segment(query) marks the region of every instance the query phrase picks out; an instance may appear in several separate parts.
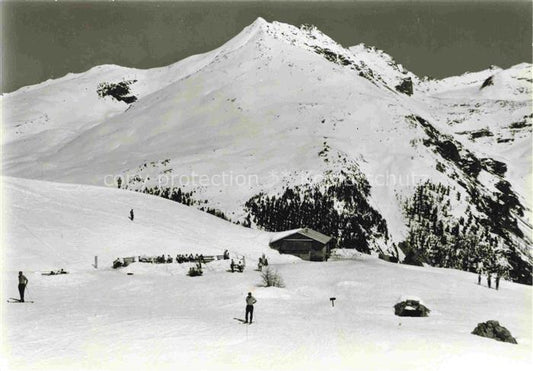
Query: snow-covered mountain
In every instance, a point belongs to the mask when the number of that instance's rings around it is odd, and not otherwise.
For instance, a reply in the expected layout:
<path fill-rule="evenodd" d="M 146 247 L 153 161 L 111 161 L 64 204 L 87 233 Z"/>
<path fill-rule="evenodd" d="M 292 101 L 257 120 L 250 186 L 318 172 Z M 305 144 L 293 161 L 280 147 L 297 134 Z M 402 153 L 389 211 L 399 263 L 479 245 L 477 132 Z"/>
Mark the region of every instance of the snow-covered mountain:
<path fill-rule="evenodd" d="M 2 98 L 4 115 L 3 170 L 5 175 L 67 183 L 117 186 L 120 176 L 120 187 L 164 195 L 253 227 L 275 231 L 307 225 L 337 238 L 339 246 L 379 251 L 411 261 L 471 270 L 481 261 L 487 266 L 509 265 L 512 279 L 531 284 L 531 200 L 528 196 L 531 164 L 531 65 L 521 64 L 508 70 L 494 69 L 438 81 L 418 78 L 381 51 L 361 45 L 346 49 L 311 25 L 297 27 L 258 19 L 222 47 L 205 54 L 194 56 L 167 67 L 143 70 L 107 65 L 21 89 Z"/>

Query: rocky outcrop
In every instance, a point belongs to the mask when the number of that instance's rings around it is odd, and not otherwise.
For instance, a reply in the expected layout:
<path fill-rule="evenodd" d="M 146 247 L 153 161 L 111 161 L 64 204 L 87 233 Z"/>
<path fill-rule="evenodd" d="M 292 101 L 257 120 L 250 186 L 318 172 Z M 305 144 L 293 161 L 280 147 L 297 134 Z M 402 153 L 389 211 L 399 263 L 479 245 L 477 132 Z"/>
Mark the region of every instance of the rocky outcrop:
<path fill-rule="evenodd" d="M 512 343 L 513 344 L 517 344 L 516 340 L 511 334 L 509 330 L 499 324 L 499 322 L 494 320 L 490 320 L 483 323 L 479 323 L 476 327 L 472 332 L 472 334 L 493 339 L 504 342 Z"/>
<path fill-rule="evenodd" d="M 503 177 L 505 174 L 507 170 L 507 165 L 503 162 L 499 161 L 489 158 L 482 158 L 481 161 L 482 168 L 489 172 L 496 175 Z"/>
<path fill-rule="evenodd" d="M 399 85 L 395 86 L 395 89 L 399 92 L 403 93 L 410 96 L 413 94 L 413 83 L 411 77 L 406 77 L 408 78 L 403 79 L 401 83 Z"/>
<path fill-rule="evenodd" d="M 427 317 L 430 311 L 422 302 L 419 298 L 411 296 L 402 296 L 399 301 L 394 307 L 395 311 L 395 315 L 399 316 L 408 317 Z"/>
<path fill-rule="evenodd" d="M 494 76 L 491 76 L 489 77 L 485 80 L 480 88 L 481 89 L 485 88 L 494 84 L 493 77 Z"/>

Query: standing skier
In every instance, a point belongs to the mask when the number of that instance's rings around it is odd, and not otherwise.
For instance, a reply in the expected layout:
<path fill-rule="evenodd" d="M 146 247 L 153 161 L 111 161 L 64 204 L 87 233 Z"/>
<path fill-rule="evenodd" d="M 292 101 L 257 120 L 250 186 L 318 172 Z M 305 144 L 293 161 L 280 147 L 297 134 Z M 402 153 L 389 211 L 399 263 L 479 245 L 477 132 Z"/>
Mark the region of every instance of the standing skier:
<path fill-rule="evenodd" d="M 26 286 L 28 282 L 28 279 L 24 276 L 22 271 L 19 271 L 18 280 L 19 281 L 18 288 L 20 296 L 20 301 L 23 302 L 24 302 L 24 293 Z"/>
<path fill-rule="evenodd" d="M 478 285 L 481 285 L 481 282 L 483 270 L 483 263 L 479 261 L 478 261 L 477 265 L 478 281 Z"/>
<path fill-rule="evenodd" d="M 487 283 L 489 290 L 491 287 L 491 274 L 490 270 L 487 274 Z"/>
<path fill-rule="evenodd" d="M 134 219 L 134 212 L 132 208 L 130 211 L 130 220 L 133 221 Z"/>
<path fill-rule="evenodd" d="M 253 319 L 253 315 L 254 305 L 257 301 L 252 295 L 250 291 L 247 296 L 246 299 L 246 304 L 245 319 L 245 323 L 249 323 L 251 324 Z M 248 316 L 250 316 L 250 320 L 248 322 Z"/>

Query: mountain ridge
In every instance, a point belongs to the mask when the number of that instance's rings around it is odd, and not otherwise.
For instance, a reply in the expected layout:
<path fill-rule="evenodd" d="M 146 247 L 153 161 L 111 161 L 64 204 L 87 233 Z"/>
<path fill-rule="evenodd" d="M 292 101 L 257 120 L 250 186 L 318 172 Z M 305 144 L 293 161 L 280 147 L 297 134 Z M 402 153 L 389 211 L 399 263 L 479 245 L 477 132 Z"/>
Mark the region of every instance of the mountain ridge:
<path fill-rule="evenodd" d="M 511 164 L 531 140 L 531 103 L 527 96 L 529 82 L 521 80 L 520 71 L 532 68 L 526 64 L 493 73 L 485 71 L 454 80 L 436 82 L 421 80 L 395 63 L 390 55 L 364 47 L 344 48 L 310 24 L 298 28 L 277 22 L 269 23 L 260 18 L 215 51 L 188 58 L 170 66 L 148 70 L 93 68 L 91 74 L 82 74 L 2 97 L 7 110 L 7 135 L 4 144 L 4 171 L 7 175 L 76 183 L 104 185 L 106 176 L 123 176 L 122 188 L 156 191 L 152 189 L 166 179 L 164 187 L 177 186 L 195 195 L 196 206 L 220 210 L 230 219 L 261 228 L 288 229 L 311 223 L 311 227 L 328 229 L 345 246 L 407 257 L 405 251 L 418 250 L 421 260 L 432 262 L 430 255 L 435 246 L 418 242 L 420 230 L 429 233 L 425 238 L 449 249 L 462 234 L 476 235 L 492 247 L 511 252 L 512 270 L 522 272 L 514 279 L 529 280 L 524 274 L 531 262 L 531 239 L 530 204 L 526 193 L 528 157 L 520 159 L 518 167 Z M 499 129 L 490 137 L 513 140 L 476 145 L 480 137 L 451 130 L 450 118 L 462 114 L 464 126 L 472 119 L 490 119 L 490 126 Z M 257 176 L 256 184 L 202 185 L 167 184 L 176 177 L 195 173 L 209 178 L 230 173 L 250 179 Z M 101 83 L 124 87 L 136 100 L 129 105 L 110 95 L 101 97 L 95 93 Z M 470 205 L 472 221 L 454 236 L 452 230 Z M 451 211 L 447 205 L 431 205 L 439 199 L 463 211 L 450 216 L 438 216 Z M 499 201 L 508 206 L 500 216 L 492 216 Z M 309 211 L 304 215 L 284 206 L 286 202 Z M 450 96 L 449 87 L 458 85 L 463 93 Z M 476 262 L 467 260 L 460 268 L 470 270 Z M 491 75 L 496 75 L 492 85 L 481 87 Z M 417 212 L 427 216 L 428 220 L 412 219 Z M 285 220 L 286 224 L 267 223 L 271 218 Z M 441 233 L 438 224 L 448 224 L 449 231 Z M 437 92 L 448 89 L 447 97 Z M 471 252 L 471 260 L 481 259 Z M 479 109 L 480 92 L 484 100 Z M 470 86 L 465 92 L 460 83 Z M 323 215 L 322 221 L 312 215 Z"/>

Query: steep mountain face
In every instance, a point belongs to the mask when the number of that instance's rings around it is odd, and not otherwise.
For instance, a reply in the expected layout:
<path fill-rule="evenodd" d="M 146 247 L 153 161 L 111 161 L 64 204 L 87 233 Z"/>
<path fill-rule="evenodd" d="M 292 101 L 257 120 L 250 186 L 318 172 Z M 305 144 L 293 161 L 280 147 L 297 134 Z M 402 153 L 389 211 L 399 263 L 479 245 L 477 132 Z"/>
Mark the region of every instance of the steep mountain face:
<path fill-rule="evenodd" d="M 438 81 L 420 79 L 397 64 L 383 52 L 361 45 L 346 49 L 309 24 L 298 27 L 259 19 L 219 49 L 159 69 L 139 70 L 114 66 L 97 66 L 89 71 L 23 89 L 3 97 L 5 130 L 3 168 L 6 175 L 66 182 L 112 186 L 155 193 L 258 229 L 281 230 L 307 225 L 334 236 L 340 246 L 387 253 L 409 261 L 472 270 L 481 262 L 487 267 L 509 270 L 513 280 L 531 283 L 531 204 L 527 197 L 529 179 L 531 134 L 530 65 L 519 65 L 507 70 L 494 69 Z"/>
<path fill-rule="evenodd" d="M 505 71 L 495 67 L 476 73 L 466 74 L 460 77 L 453 77 L 438 81 L 427 81 L 421 84 L 420 90 L 425 92 L 420 98 L 429 106 L 433 113 L 433 121 L 440 131 L 452 136 L 466 146 L 480 158 L 490 162 L 490 166 L 510 180 L 514 187 L 522 197 L 521 202 L 531 209 L 531 198 L 527 196 L 531 187 L 531 129 L 532 123 L 531 90 L 532 82 L 530 64 L 520 64 Z"/>

